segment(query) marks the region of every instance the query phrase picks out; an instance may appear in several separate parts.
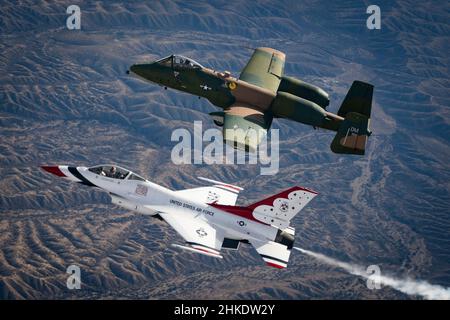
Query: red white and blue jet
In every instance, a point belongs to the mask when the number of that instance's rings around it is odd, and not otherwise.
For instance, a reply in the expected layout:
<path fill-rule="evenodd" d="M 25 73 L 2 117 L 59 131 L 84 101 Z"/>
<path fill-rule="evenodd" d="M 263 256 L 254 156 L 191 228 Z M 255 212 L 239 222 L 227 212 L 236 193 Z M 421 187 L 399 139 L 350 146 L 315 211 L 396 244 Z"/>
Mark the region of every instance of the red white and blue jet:
<path fill-rule="evenodd" d="M 251 244 L 270 267 L 283 268 L 287 267 L 294 241 L 295 229 L 290 226 L 290 221 L 298 213 L 316 196 L 317 192 L 301 187 L 294 187 L 247 206 L 235 206 L 239 192 L 244 190 L 237 186 L 204 178 L 198 178 L 212 185 L 189 189 L 174 191 L 153 183 L 133 172 L 115 165 L 102 165 L 91 167 L 43 166 L 43 170 L 72 181 L 99 188 L 109 193 L 114 204 L 139 213 L 149 215 L 165 221 L 181 235 L 186 244 L 173 244 L 174 247 L 222 259 L 221 249 L 237 250 L 241 242 Z"/>

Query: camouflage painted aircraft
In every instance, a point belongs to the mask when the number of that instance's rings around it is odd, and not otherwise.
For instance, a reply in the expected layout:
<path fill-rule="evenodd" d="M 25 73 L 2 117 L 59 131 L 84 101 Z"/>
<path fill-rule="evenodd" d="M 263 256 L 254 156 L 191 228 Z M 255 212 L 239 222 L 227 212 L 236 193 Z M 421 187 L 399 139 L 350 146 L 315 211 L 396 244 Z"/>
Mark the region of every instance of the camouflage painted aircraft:
<path fill-rule="evenodd" d="M 255 50 L 251 58 L 241 73 L 239 79 L 232 77 L 229 71 L 220 72 L 204 67 L 192 59 L 179 55 L 172 55 L 148 64 L 133 64 L 127 73 L 131 73 L 145 80 L 192 94 L 208 99 L 213 104 L 223 111 L 210 113 L 216 125 L 223 127 L 223 137 L 225 142 L 239 149 L 254 151 L 271 125 L 273 118 L 286 118 L 318 128 L 322 128 L 338 132 L 331 144 L 331 150 L 336 153 L 364 155 L 367 138 L 372 133 L 369 129 L 373 90 L 373 85 L 359 81 L 354 81 L 336 115 L 325 110 L 329 103 L 329 96 L 323 89 L 291 77 L 284 76 L 285 54 L 277 50 L 263 47 Z M 250 132 L 259 132 L 256 136 L 247 134 Z"/>

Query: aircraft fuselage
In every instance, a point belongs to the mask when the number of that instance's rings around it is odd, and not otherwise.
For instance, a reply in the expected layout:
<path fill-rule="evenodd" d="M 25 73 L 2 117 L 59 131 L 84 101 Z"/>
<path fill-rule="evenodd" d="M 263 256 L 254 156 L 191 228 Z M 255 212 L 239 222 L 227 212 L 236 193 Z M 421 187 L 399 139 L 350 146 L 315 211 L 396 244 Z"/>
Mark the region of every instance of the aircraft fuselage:
<path fill-rule="evenodd" d="M 266 114 L 271 117 L 286 118 L 316 127 L 337 131 L 342 118 L 325 110 L 324 107 L 299 99 L 296 95 L 281 96 L 277 98 L 278 92 L 274 92 L 231 76 L 229 72 L 220 72 L 195 64 L 186 64 L 175 63 L 176 58 L 172 56 L 167 58 L 146 64 L 135 64 L 130 67 L 130 72 L 143 80 L 205 98 L 214 105 L 228 112 L 230 107 L 237 103 L 256 111 Z M 263 126 L 269 128 L 271 120 Z M 326 106 L 328 102 L 325 102 L 321 105 Z"/>
<path fill-rule="evenodd" d="M 261 239 L 274 240 L 276 237 L 279 229 L 251 218 L 228 212 L 215 208 L 213 204 L 208 204 L 200 202 L 161 186 L 146 180 L 142 181 L 126 179 L 118 179 L 94 173 L 85 167 L 77 167 L 59 166 L 59 169 L 65 176 L 69 180 L 82 183 L 86 185 L 97 187 L 109 193 L 112 199 L 112 203 L 127 209 L 143 214 L 154 216 L 158 215 L 164 219 L 164 213 L 171 211 L 176 211 L 182 214 L 194 216 L 197 219 L 206 219 L 210 224 L 226 232 L 223 237 L 238 240 Z"/>

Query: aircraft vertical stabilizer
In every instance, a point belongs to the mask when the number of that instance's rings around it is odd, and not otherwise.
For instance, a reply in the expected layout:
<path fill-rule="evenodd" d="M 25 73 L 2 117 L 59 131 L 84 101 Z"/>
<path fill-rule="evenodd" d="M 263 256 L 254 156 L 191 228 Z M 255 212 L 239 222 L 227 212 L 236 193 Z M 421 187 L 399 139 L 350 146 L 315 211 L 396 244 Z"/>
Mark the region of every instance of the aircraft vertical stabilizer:
<path fill-rule="evenodd" d="M 373 85 L 359 81 L 354 81 L 341 106 L 338 112 L 339 116 L 344 117 L 344 121 L 340 125 L 337 133 L 331 144 L 331 150 L 336 153 L 343 154 L 351 154 L 364 155 L 367 139 L 371 134 L 369 127 L 371 113 L 373 92 Z"/>
<path fill-rule="evenodd" d="M 282 229 L 288 227 L 291 219 L 305 207 L 318 193 L 314 191 L 301 187 L 293 187 L 273 196 L 257 202 L 247 207 L 253 211 L 253 216 L 260 221 L 277 227 Z"/>

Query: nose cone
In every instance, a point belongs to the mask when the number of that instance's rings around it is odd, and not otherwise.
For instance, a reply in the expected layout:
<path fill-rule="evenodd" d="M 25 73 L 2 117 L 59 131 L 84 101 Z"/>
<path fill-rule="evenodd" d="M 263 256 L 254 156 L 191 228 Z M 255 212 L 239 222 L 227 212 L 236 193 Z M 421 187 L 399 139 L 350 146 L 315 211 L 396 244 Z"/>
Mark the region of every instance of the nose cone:
<path fill-rule="evenodd" d="M 131 66 L 130 69 L 131 72 L 138 75 L 142 73 L 143 69 L 144 69 L 142 64 L 135 64 Z"/>
<path fill-rule="evenodd" d="M 41 166 L 42 169 L 50 173 L 60 177 L 66 177 L 64 173 L 60 170 L 59 166 Z"/>
<path fill-rule="evenodd" d="M 130 67 L 130 72 L 133 74 L 146 79 L 151 80 L 152 76 L 152 70 L 153 72 L 152 64 L 135 64 Z"/>
<path fill-rule="evenodd" d="M 136 77 L 142 80 L 142 79 L 145 80 L 160 84 L 162 80 L 166 78 L 165 74 L 166 74 L 161 66 L 157 63 L 149 63 L 145 64 L 135 64 L 130 67 L 129 72 L 131 75 Z"/>

